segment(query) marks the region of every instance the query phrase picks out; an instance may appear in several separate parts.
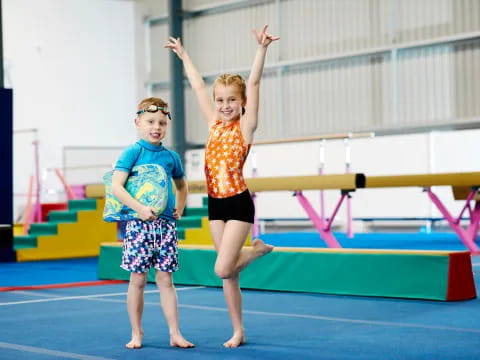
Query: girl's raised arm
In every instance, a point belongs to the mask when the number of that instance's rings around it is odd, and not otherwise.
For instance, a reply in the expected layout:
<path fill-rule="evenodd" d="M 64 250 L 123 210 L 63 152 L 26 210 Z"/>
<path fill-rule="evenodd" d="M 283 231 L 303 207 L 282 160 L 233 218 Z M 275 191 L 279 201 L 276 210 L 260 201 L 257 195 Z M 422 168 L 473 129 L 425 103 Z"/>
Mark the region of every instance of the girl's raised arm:
<path fill-rule="evenodd" d="M 258 44 L 257 50 L 247 84 L 247 103 L 245 109 L 245 114 L 241 122 L 242 133 L 247 143 L 251 143 L 253 140 L 253 134 L 257 128 L 258 120 L 259 95 L 260 81 L 262 75 L 267 48 L 272 42 L 277 40 L 280 38 L 272 36 L 266 32 L 268 25 L 265 25 L 259 34 L 255 29 L 252 30 L 254 34 Z"/>
<path fill-rule="evenodd" d="M 191 86 L 195 93 L 202 113 L 208 125 L 211 126 L 215 121 L 215 109 L 207 91 L 207 89 L 202 77 L 194 65 L 185 49 L 182 46 L 180 38 L 169 37 L 168 42 L 164 44 L 164 47 L 170 49 L 182 60 L 186 74 Z"/>

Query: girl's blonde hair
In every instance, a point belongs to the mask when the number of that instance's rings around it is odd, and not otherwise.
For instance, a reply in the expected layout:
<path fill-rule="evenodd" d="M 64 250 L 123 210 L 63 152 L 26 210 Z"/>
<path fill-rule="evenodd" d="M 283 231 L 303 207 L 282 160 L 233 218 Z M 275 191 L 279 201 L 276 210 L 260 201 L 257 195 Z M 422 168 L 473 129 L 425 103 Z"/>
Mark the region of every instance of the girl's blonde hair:
<path fill-rule="evenodd" d="M 213 85 L 213 96 L 215 99 L 215 89 L 217 85 L 229 86 L 232 85 L 237 87 L 240 92 L 242 96 L 242 100 L 246 98 L 246 85 L 245 81 L 242 77 L 242 76 L 235 74 L 223 74 L 219 76 L 218 76 Z"/>

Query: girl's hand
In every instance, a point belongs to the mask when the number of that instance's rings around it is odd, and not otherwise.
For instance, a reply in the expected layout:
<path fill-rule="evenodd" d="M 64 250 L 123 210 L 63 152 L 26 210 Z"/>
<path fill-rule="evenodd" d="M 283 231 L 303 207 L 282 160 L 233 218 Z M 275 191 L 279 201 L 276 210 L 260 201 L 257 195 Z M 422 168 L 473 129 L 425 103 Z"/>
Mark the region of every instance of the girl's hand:
<path fill-rule="evenodd" d="M 183 56 L 185 51 L 182 45 L 180 38 L 169 37 L 169 40 L 164 44 L 164 48 L 170 48 L 173 52 L 177 54 L 180 59 L 183 59 Z"/>
<path fill-rule="evenodd" d="M 147 206 L 143 206 L 141 210 L 140 210 L 138 214 L 141 220 L 146 221 L 152 221 L 158 218 L 157 217 L 155 214 L 155 209 L 152 208 Z"/>
<path fill-rule="evenodd" d="M 268 25 L 264 25 L 263 30 L 259 33 L 255 30 L 257 29 L 252 29 L 252 31 L 259 45 L 263 47 L 268 47 L 268 45 L 272 42 L 280 39 L 279 37 L 275 37 L 271 35 L 266 32 Z"/>

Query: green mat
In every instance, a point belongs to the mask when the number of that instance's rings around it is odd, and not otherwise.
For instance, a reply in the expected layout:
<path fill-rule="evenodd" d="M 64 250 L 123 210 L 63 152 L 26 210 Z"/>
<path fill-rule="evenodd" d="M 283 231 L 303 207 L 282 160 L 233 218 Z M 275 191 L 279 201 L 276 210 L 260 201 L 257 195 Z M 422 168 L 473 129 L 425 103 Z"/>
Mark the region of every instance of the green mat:
<path fill-rule="evenodd" d="M 476 297 L 469 252 L 429 251 L 402 251 L 374 250 L 370 251 L 350 249 L 311 249 L 277 248 L 274 252 L 257 260 L 241 273 L 241 288 L 283 291 L 307 292 L 332 294 L 409 298 L 439 300 L 462 300 Z M 180 270 L 174 274 L 175 284 L 213 286 L 221 286 L 221 280 L 213 272 L 216 255 L 215 251 L 207 247 L 197 247 L 179 248 Z M 121 244 L 104 244 L 101 248 L 99 261 L 98 276 L 102 279 L 129 279 L 129 273 L 119 267 L 121 259 Z M 154 273 L 152 269 L 147 280 L 154 281 Z"/>

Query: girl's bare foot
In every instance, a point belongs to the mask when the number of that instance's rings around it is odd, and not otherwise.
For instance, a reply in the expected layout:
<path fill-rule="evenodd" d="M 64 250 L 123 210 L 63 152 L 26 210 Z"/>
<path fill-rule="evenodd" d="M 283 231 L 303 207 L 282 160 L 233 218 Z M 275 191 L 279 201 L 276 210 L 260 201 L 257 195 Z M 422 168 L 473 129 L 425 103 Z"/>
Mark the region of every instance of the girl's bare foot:
<path fill-rule="evenodd" d="M 171 335 L 170 338 L 170 345 L 173 347 L 187 348 L 191 348 L 195 347 L 195 345 L 186 340 L 181 334 L 177 334 L 175 335 Z"/>
<path fill-rule="evenodd" d="M 229 348 L 236 348 L 246 343 L 246 338 L 243 332 L 235 332 L 231 339 L 230 339 L 223 344 L 224 347 Z"/>
<path fill-rule="evenodd" d="M 132 332 L 132 338 L 130 342 L 125 345 L 127 349 L 138 349 L 142 347 L 143 331 L 139 333 L 136 333 Z"/>
<path fill-rule="evenodd" d="M 256 238 L 252 243 L 252 246 L 254 250 L 258 255 L 258 257 L 264 256 L 272 251 L 274 247 L 272 245 L 266 244 L 260 239 Z"/>

